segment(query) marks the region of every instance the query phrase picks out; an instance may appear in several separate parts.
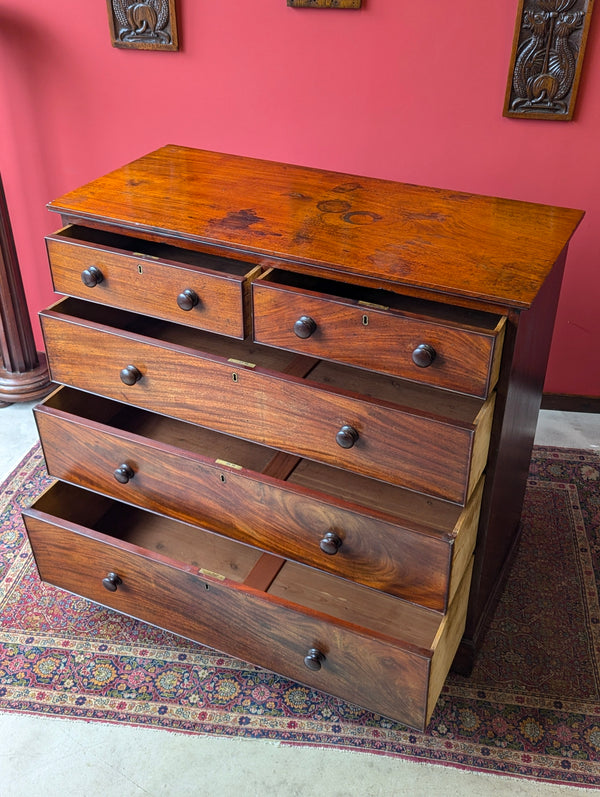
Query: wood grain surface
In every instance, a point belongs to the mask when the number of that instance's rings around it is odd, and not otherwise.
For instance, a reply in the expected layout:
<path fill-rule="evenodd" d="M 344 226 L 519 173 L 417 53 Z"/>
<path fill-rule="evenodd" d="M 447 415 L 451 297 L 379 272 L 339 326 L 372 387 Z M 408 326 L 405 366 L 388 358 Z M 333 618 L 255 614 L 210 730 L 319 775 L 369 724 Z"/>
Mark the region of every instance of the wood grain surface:
<path fill-rule="evenodd" d="M 323 380 L 314 382 L 215 356 L 60 313 L 60 306 L 75 307 L 71 299 L 41 314 L 52 376 L 55 381 L 263 444 L 455 502 L 464 505 L 482 473 L 490 431 L 475 419 L 460 421 L 332 387 Z M 343 448 L 335 442 L 338 431 L 347 424 L 357 431 L 358 441 L 350 448 Z M 119 372 L 131 363 L 141 373 L 141 380 L 130 386 L 122 383 Z M 489 399 L 481 411 L 490 416 L 493 402 Z"/>
<path fill-rule="evenodd" d="M 345 277 L 397 291 L 411 287 L 434 294 L 521 308 L 528 307 L 584 215 L 582 211 L 400 183 L 169 145 L 141 158 L 49 203 L 49 209 L 98 225 L 134 231 L 136 235 L 177 239 L 181 244 L 224 248 L 282 259 L 280 264 L 340 279 Z"/>
<path fill-rule="evenodd" d="M 186 450 L 185 439 L 176 447 L 142 435 L 145 428 L 141 424 L 137 434 L 113 427 L 107 422 L 88 420 L 50 405 L 36 408 L 36 417 L 50 474 L 55 477 L 153 511 L 192 523 L 199 523 L 224 535 L 443 612 L 462 576 L 474 547 L 481 490 L 475 493 L 466 509 L 393 487 L 389 487 L 325 466 L 316 466 L 317 484 L 306 487 L 312 464 L 307 461 L 302 469 L 305 477 L 288 482 L 270 478 L 230 462 Z M 328 531 L 334 531 L 343 542 L 335 556 L 324 553 L 319 544 Z M 132 476 L 125 484 L 115 480 L 114 471 L 124 462 L 131 468 Z M 387 511 L 377 506 L 380 492 L 387 491 Z M 345 499 L 340 485 L 345 479 L 349 482 L 345 492 L 353 494 Z M 220 434 L 224 447 L 232 439 Z M 156 416 L 166 427 L 174 423 Z"/>
<path fill-rule="evenodd" d="M 182 565 L 150 552 L 148 547 L 117 540 L 85 526 L 85 501 L 80 502 L 80 521 L 66 521 L 47 512 L 48 505 L 71 503 L 73 487 L 59 483 L 53 491 L 59 494 L 46 503 L 43 499 L 25 513 L 27 527 L 42 580 L 74 593 L 241 658 L 392 717 L 413 727 L 424 728 L 434 696 L 429 695 L 429 676 L 431 660 L 445 651 L 445 636 L 439 636 L 444 619 L 439 614 L 394 600 L 389 607 L 403 616 L 388 624 L 388 634 L 359 625 L 364 588 L 354 586 L 354 623 L 327 613 L 336 609 L 318 598 L 320 580 L 311 587 L 310 569 L 306 569 L 302 592 L 310 606 L 293 603 L 295 578 L 285 576 L 285 566 L 267 594 L 196 567 Z M 324 664 L 318 672 L 307 670 L 302 659 L 312 647 L 324 653 Z M 123 581 L 115 592 L 108 592 L 101 583 L 108 572 L 115 572 Z M 459 626 L 466 609 L 464 598 L 451 608 L 451 615 L 457 614 Z M 337 595 L 336 579 L 329 577 L 328 594 Z M 383 620 L 377 613 L 374 618 L 379 626 Z M 132 522 L 128 516 L 125 526 L 131 530 Z M 111 516 L 111 526 L 115 529 L 115 518 Z"/>

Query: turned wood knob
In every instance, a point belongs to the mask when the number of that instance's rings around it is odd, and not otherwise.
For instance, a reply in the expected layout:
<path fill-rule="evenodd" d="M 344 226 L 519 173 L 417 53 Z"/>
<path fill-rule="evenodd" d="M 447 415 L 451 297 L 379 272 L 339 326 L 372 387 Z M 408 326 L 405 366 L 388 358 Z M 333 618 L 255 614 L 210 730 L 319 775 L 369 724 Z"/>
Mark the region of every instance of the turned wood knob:
<path fill-rule="evenodd" d="M 334 532 L 328 531 L 320 542 L 320 548 L 325 554 L 334 555 L 338 552 L 342 544 L 342 539 Z"/>
<path fill-rule="evenodd" d="M 120 375 L 120 379 L 125 385 L 132 386 L 142 378 L 142 374 L 134 365 L 129 365 L 121 370 Z"/>
<path fill-rule="evenodd" d="M 423 343 L 416 347 L 412 354 L 412 359 L 415 365 L 422 368 L 429 367 L 435 359 L 436 355 L 435 349 L 430 344 Z"/>
<path fill-rule="evenodd" d="M 180 308 L 185 311 L 189 311 L 193 309 L 199 302 L 199 298 L 197 294 L 194 290 L 188 288 L 178 295 L 177 299 L 177 303 Z"/>
<path fill-rule="evenodd" d="M 81 276 L 83 282 L 87 287 L 92 288 L 104 281 L 104 277 L 100 269 L 95 266 L 90 266 L 90 267 L 82 271 Z"/>
<path fill-rule="evenodd" d="M 321 669 L 322 665 L 325 660 L 325 656 L 322 652 L 315 648 L 311 648 L 308 652 L 304 658 L 304 663 L 307 668 L 313 671 L 317 671 Z"/>
<path fill-rule="evenodd" d="M 134 471 L 128 464 L 124 463 L 117 468 L 114 472 L 114 476 L 117 481 L 122 484 L 126 484 L 132 479 L 134 475 Z"/>
<path fill-rule="evenodd" d="M 113 572 L 109 572 L 106 577 L 102 581 L 103 586 L 109 591 L 113 592 L 117 591 L 118 585 L 122 584 L 122 580 L 117 574 Z"/>
<path fill-rule="evenodd" d="M 310 316 L 301 316 L 294 324 L 293 330 L 297 337 L 304 339 L 308 338 L 317 330 L 317 324 Z"/>
<path fill-rule="evenodd" d="M 349 425 L 343 425 L 336 435 L 336 441 L 341 448 L 348 449 L 353 448 L 359 437 L 359 435 L 356 429 Z"/>

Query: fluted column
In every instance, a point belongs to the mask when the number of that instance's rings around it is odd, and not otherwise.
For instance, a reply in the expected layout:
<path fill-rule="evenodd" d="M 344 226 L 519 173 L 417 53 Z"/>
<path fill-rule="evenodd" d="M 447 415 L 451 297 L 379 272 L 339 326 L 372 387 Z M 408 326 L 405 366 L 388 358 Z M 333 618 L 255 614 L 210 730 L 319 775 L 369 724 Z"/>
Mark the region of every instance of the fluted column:
<path fill-rule="evenodd" d="M 42 397 L 50 391 L 50 383 L 45 355 L 36 351 L 33 333 L 30 321 L 2 182 L 0 176 L 0 352 L 1 356 L 0 371 L 0 407 L 19 402 L 34 400 Z"/>

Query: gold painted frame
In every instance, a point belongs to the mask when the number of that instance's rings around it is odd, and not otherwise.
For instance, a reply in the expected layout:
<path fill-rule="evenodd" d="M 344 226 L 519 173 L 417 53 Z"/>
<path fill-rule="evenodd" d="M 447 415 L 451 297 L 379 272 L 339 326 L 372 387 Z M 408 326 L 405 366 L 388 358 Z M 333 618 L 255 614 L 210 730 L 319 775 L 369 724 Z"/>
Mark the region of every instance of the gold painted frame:
<path fill-rule="evenodd" d="M 306 8 L 325 8 L 348 9 L 359 9 L 361 6 L 361 0 L 287 0 L 287 7 Z"/>

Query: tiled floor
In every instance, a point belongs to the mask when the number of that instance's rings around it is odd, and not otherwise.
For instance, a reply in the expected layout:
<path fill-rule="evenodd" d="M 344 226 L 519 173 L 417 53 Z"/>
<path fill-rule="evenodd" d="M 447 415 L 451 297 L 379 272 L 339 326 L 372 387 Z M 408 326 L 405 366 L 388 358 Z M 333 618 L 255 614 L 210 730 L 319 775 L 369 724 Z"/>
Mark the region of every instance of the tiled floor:
<path fill-rule="evenodd" d="M 260 740 L 230 739 L 182 735 L 160 730 L 0 713 L 0 797 L 94 797 L 109 793 L 130 797 L 145 795 L 175 797 L 205 797 L 271 795 L 275 797 L 302 797 L 317 792 L 327 797 L 431 797 L 463 797 L 487 795 L 506 797 L 598 794 L 594 790 L 545 784 L 519 779 L 471 773 L 442 766 L 412 763 L 386 756 L 336 750 L 295 747 Z M 573 413 L 541 412 L 536 444 L 600 448 L 600 416 Z M 37 439 L 29 404 L 0 409 L 0 480 L 8 474 Z"/>

